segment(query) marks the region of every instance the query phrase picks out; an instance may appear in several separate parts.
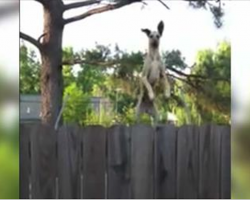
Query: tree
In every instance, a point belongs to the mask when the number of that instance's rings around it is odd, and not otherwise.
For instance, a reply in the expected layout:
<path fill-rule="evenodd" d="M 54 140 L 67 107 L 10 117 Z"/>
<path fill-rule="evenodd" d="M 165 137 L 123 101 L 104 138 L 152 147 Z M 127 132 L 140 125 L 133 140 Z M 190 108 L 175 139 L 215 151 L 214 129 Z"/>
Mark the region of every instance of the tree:
<path fill-rule="evenodd" d="M 65 65 L 63 70 L 64 84 L 64 96 L 68 93 L 69 99 L 63 114 L 66 122 L 75 122 L 83 125 L 87 110 L 81 106 L 88 104 L 87 98 L 97 95 L 98 96 L 107 97 L 112 103 L 114 110 L 119 117 L 125 119 L 128 114 L 130 123 L 133 117 L 132 113 L 137 101 L 139 75 L 143 64 L 143 54 L 140 52 L 132 52 L 130 53 L 120 50 L 117 46 L 111 57 L 111 49 L 107 46 L 97 45 L 94 49 L 84 50 L 75 53 L 71 47 L 64 48 L 63 53 L 63 58 Z M 194 123 L 199 124 L 203 122 L 228 123 L 230 116 L 230 61 L 231 55 L 230 44 L 222 41 L 216 50 L 205 49 L 198 52 L 196 62 L 192 67 L 188 66 L 185 62 L 185 58 L 178 49 L 163 52 L 163 58 L 169 74 L 170 81 L 172 85 L 172 93 L 171 98 L 166 102 L 162 97 L 158 98 L 160 114 L 164 115 L 167 111 L 174 112 L 178 117 L 179 124 L 190 123 Z M 21 78 L 21 89 L 24 85 L 32 91 L 33 86 L 39 84 L 32 81 L 28 81 L 30 77 L 38 77 L 38 70 L 31 71 L 35 59 L 28 59 L 23 52 L 26 48 L 22 48 L 21 55 L 21 63 L 28 63 L 25 65 L 30 66 L 30 70 L 24 70 L 21 66 L 21 75 L 25 78 Z M 78 71 L 74 71 L 71 64 L 77 61 L 80 65 Z M 184 73 L 188 68 L 191 73 Z"/>
<path fill-rule="evenodd" d="M 79 21 L 96 14 L 117 9 L 130 4 L 138 2 L 142 2 L 142 0 L 112 0 L 112 2 L 100 7 L 102 0 L 90 0 L 82 1 L 66 4 L 61 0 L 33 0 L 41 4 L 42 4 L 44 12 L 44 28 L 43 33 L 37 40 L 26 34 L 21 32 L 20 35 L 21 38 L 28 41 L 38 48 L 41 54 L 42 65 L 41 70 L 41 85 L 42 103 L 41 107 L 42 117 L 42 122 L 48 124 L 54 124 L 62 106 L 63 89 L 62 62 L 62 45 L 63 31 L 65 26 L 73 22 Z M 86 6 L 90 5 L 96 5 L 96 8 L 91 9 L 84 13 L 76 16 L 64 19 L 63 16 L 64 12 L 69 10 Z M 159 0 L 160 2 L 164 4 L 163 2 Z"/>
<path fill-rule="evenodd" d="M 67 123 L 71 123 L 81 125 L 83 125 L 85 118 L 86 120 L 87 115 L 91 109 L 90 104 L 90 96 L 86 93 L 85 93 L 78 87 L 77 87 L 76 83 L 71 83 L 71 85 L 70 85 L 65 88 L 64 98 L 66 102 L 66 105 L 63 112 L 64 121 Z"/>
<path fill-rule="evenodd" d="M 94 86 L 102 86 L 105 79 L 106 72 L 106 68 L 98 65 L 98 63 L 101 63 L 107 61 L 107 57 L 109 56 L 110 52 L 109 48 L 102 45 L 97 44 L 95 48 L 94 49 L 84 50 L 80 51 L 80 52 L 75 54 L 75 57 L 78 57 L 80 61 L 85 61 L 81 63 L 80 64 L 80 69 L 78 73 L 77 74 L 77 80 L 76 80 L 78 87 L 80 87 L 83 92 L 89 94 L 93 92 Z"/>
<path fill-rule="evenodd" d="M 222 1 L 220 0 L 211 1 L 207 0 L 196 0 L 194 1 L 186 0 L 184 1 L 189 1 L 189 5 L 197 9 L 202 8 L 207 10 L 208 9 L 210 10 L 213 15 L 214 21 L 214 25 L 215 23 L 216 27 L 220 28 L 223 24 L 222 18 L 224 15 L 223 9 L 221 9 L 222 7 Z M 215 1 L 218 4 L 214 4 Z"/>
<path fill-rule="evenodd" d="M 34 0 L 37 2 L 41 3 L 43 7 L 44 13 L 44 28 L 43 33 L 37 40 L 31 37 L 24 33 L 20 32 L 20 37 L 28 41 L 38 48 L 41 54 L 42 65 L 41 70 L 41 86 L 42 102 L 41 109 L 42 117 L 41 115 L 42 123 L 49 124 L 54 124 L 62 106 L 63 88 L 62 65 L 62 40 L 64 27 L 69 24 L 86 18 L 99 13 L 116 9 L 130 4 L 139 1 L 137 0 L 132 1 L 130 0 L 124 0 L 102 6 L 97 7 L 86 12 L 80 15 L 64 19 L 62 14 L 66 11 L 73 9 L 91 5 L 96 4 L 100 4 L 101 0 L 91 0 L 66 4 L 61 0 Z"/>
<path fill-rule="evenodd" d="M 230 120 L 231 106 L 231 84 L 230 80 L 231 74 L 231 48 L 230 43 L 225 41 L 220 43 L 215 51 L 208 49 L 202 50 L 197 53 L 196 63 L 191 70 L 191 74 L 184 79 L 181 79 L 182 83 L 181 86 L 185 92 L 184 99 L 190 111 L 190 121 L 193 123 L 216 122 L 214 123 L 228 124 Z M 179 116 L 185 114 L 179 110 L 178 112 Z M 187 123 L 186 119 L 183 119 L 183 123 Z"/>

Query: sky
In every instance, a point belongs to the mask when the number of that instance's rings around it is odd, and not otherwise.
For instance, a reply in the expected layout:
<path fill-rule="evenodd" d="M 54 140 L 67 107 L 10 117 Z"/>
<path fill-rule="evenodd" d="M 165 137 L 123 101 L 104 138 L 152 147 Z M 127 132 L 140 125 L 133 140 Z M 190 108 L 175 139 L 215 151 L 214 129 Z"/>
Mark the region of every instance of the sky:
<path fill-rule="evenodd" d="M 212 17 L 210 12 L 205 12 L 201 10 L 194 10 L 186 5 L 188 3 L 181 1 L 167 3 L 172 10 L 168 10 L 155 0 L 147 1 L 148 6 L 144 6 L 142 10 L 142 4 L 138 3 L 127 6 L 117 10 L 92 16 L 84 20 L 67 25 L 64 32 L 63 46 L 72 46 L 77 50 L 84 48 L 94 47 L 96 41 L 101 44 L 117 44 L 123 49 L 138 51 L 137 50 L 145 51 L 148 47 L 147 39 L 144 33 L 140 32 L 141 28 L 146 28 L 155 29 L 160 20 L 163 20 L 165 24 L 164 34 L 161 43 L 161 50 L 180 49 L 186 57 L 189 64 L 193 64 L 197 50 L 204 48 L 210 47 L 214 48 L 218 42 L 225 38 L 230 39 L 229 34 L 229 24 L 225 22 L 225 27 L 220 30 L 216 30 Z M 21 2 L 21 31 L 28 33 L 37 39 L 42 34 L 43 30 L 42 24 L 43 20 L 43 11 L 41 5 L 30 0 L 25 0 Z M 82 13 L 86 8 L 71 10 L 65 13 L 65 18 L 74 15 Z M 66 3 L 73 0 L 65 0 Z"/>
<path fill-rule="evenodd" d="M 208 11 L 202 10 L 195 10 L 189 7 L 187 3 L 182 1 L 165 1 L 170 8 L 169 11 L 158 2 L 153 0 L 146 1 L 148 5 L 143 8 L 142 4 L 138 3 L 113 11 L 95 15 L 83 20 L 69 24 L 65 27 L 63 41 L 63 46 L 71 46 L 76 50 L 85 49 L 94 47 L 96 42 L 103 45 L 113 45 L 117 43 L 121 49 L 129 51 L 145 51 L 148 45 L 146 36 L 140 30 L 143 28 L 155 29 L 160 20 L 164 21 L 165 27 L 161 43 L 161 51 L 176 49 L 180 49 L 187 62 L 191 66 L 194 62 L 197 51 L 206 48 L 211 48 L 215 49 L 217 44 L 224 39 L 231 41 L 232 47 L 232 64 L 231 68 L 232 74 L 232 92 L 237 98 L 237 102 L 241 105 L 245 105 L 250 96 L 250 91 L 247 87 L 249 83 L 250 68 L 248 59 L 250 54 L 250 22 L 250 18 L 245 16 L 250 12 L 250 1 L 225 1 L 225 11 L 224 24 L 223 28 L 218 29 L 214 26 L 212 14 Z M 43 13 L 42 6 L 38 3 L 31 0 L 21 0 L 20 27 L 21 31 L 37 38 L 43 33 Z M 64 17 L 66 18 L 83 12 L 87 9 L 92 9 L 89 6 L 88 8 L 74 9 L 65 13 Z M 74 0 L 64 0 L 65 3 L 70 3 Z M 4 46 L 8 49 L 7 45 L 2 40 Z M 14 62 L 14 59 L 8 58 Z M 19 69 L 15 68 L 15 71 Z"/>

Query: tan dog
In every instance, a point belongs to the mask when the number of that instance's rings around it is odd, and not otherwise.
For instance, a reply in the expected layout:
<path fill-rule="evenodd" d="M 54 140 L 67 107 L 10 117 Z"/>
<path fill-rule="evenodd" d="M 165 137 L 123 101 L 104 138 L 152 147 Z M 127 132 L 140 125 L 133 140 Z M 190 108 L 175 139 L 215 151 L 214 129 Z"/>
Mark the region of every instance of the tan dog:
<path fill-rule="evenodd" d="M 162 21 L 157 26 L 158 31 L 152 31 L 148 29 L 141 29 L 148 36 L 149 40 L 149 49 L 145 59 L 140 84 L 140 92 L 136 109 L 136 115 L 137 121 L 141 113 L 147 113 L 154 117 L 158 121 L 158 114 L 155 101 L 156 88 L 159 86 L 163 89 L 165 98 L 170 98 L 170 85 L 166 76 L 166 71 L 160 55 L 159 50 L 160 39 L 162 35 L 164 29 L 164 25 Z"/>

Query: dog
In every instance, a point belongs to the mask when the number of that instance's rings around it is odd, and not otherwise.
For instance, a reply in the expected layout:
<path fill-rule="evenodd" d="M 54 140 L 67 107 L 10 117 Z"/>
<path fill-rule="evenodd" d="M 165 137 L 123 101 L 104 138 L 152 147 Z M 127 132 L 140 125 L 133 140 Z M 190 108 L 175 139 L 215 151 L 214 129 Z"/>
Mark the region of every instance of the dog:
<path fill-rule="evenodd" d="M 159 50 L 160 40 L 162 36 L 164 28 L 164 24 L 163 21 L 160 21 L 157 27 L 157 31 L 152 31 L 148 29 L 141 29 L 141 31 L 145 33 L 148 37 L 149 45 L 148 52 L 145 58 L 142 72 L 142 76 L 140 79 L 140 92 L 137 103 L 136 108 L 136 117 L 138 122 L 141 113 L 147 113 L 153 117 L 158 122 L 158 111 L 155 100 L 156 94 L 157 92 L 156 87 L 158 86 L 162 88 L 164 93 L 164 96 L 167 100 L 170 96 L 170 85 L 166 75 L 166 70 L 161 58 Z"/>

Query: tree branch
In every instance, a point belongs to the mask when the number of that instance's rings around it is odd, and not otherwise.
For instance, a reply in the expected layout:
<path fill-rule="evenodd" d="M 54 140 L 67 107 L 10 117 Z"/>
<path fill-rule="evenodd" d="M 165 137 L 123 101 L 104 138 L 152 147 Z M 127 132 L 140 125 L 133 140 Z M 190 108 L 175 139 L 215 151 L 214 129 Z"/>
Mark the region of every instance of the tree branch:
<path fill-rule="evenodd" d="M 177 79 L 183 82 L 184 82 L 192 87 L 196 89 L 198 89 L 195 85 L 186 79 L 181 78 L 176 76 L 172 74 L 168 74 L 168 76 L 173 77 L 171 78 Z"/>
<path fill-rule="evenodd" d="M 183 76 L 189 79 L 191 78 L 200 79 L 206 80 L 209 79 L 213 80 L 222 81 L 230 82 L 230 80 L 225 78 L 217 78 L 205 76 L 193 74 L 187 74 L 172 67 L 167 66 L 166 68 L 176 73 L 181 76 Z"/>
<path fill-rule="evenodd" d="M 203 80 L 207 80 L 224 81 L 229 82 L 231 81 L 225 78 L 220 78 L 204 76 L 200 75 L 192 74 L 187 74 L 183 72 L 172 67 L 167 66 L 166 68 L 171 71 L 181 76 L 186 78 L 184 79 L 168 73 L 168 75 L 185 82 L 193 86 L 191 87 L 195 87 L 190 79 L 193 78 L 193 80 L 195 79 L 198 81 Z M 63 61 L 62 65 L 69 65 L 82 64 L 86 64 L 99 66 L 106 67 L 112 67 L 116 64 L 119 64 L 119 59 L 118 61 L 116 60 L 109 62 L 91 62 L 80 59 L 74 59 L 70 60 L 67 60 Z"/>
<path fill-rule="evenodd" d="M 122 7 L 129 4 L 137 2 L 141 2 L 141 0 L 122 0 L 118 3 L 114 4 L 110 4 L 97 8 L 95 8 L 91 10 L 87 11 L 87 12 L 77 16 L 66 19 L 64 19 L 64 24 L 66 24 L 80 20 L 84 19 L 92 15 L 102 13 L 102 12 L 114 10 Z"/>
<path fill-rule="evenodd" d="M 64 60 L 62 64 L 63 65 L 69 65 L 84 64 L 93 65 L 105 67 L 111 67 L 113 65 L 117 64 L 117 62 L 89 62 L 84 60 L 78 59 L 74 59 L 76 60 Z"/>
<path fill-rule="evenodd" d="M 41 47 L 41 43 L 39 43 L 39 41 L 28 35 L 24 33 L 20 32 L 20 38 L 21 38 L 29 42 L 35 46 L 40 50 L 41 50 L 42 46 Z"/>
<path fill-rule="evenodd" d="M 166 68 L 176 73 L 181 76 L 188 77 L 205 78 L 203 77 L 198 75 L 194 75 L 190 74 L 191 75 L 186 74 L 183 72 L 172 67 L 167 66 Z"/>
<path fill-rule="evenodd" d="M 170 9 L 162 0 L 158 0 L 160 3 L 168 9 L 170 10 Z"/>
<path fill-rule="evenodd" d="M 37 40 L 41 45 L 41 40 L 46 34 L 47 36 L 47 33 L 43 33 Z"/>
<path fill-rule="evenodd" d="M 64 11 L 76 8 L 87 6 L 99 3 L 102 1 L 100 0 L 86 0 L 88 1 L 78 2 L 67 4 L 64 5 Z"/>

